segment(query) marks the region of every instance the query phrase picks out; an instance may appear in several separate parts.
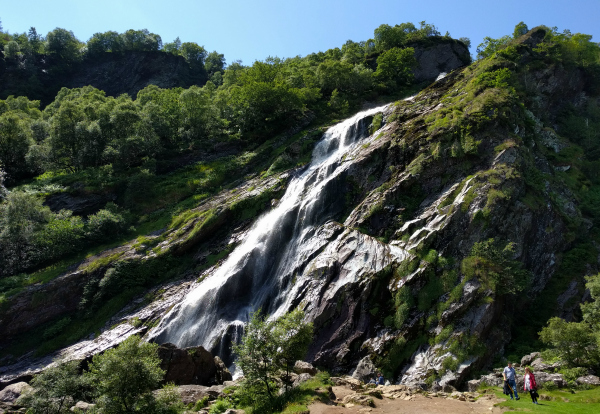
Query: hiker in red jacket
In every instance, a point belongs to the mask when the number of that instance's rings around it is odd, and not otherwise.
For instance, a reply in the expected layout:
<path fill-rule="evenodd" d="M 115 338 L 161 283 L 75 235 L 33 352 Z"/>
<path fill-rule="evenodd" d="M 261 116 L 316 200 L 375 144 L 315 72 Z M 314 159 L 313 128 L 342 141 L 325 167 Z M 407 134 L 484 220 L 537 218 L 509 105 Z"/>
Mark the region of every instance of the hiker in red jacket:
<path fill-rule="evenodd" d="M 529 367 L 525 367 L 524 384 L 524 390 L 525 392 L 529 391 L 531 397 L 534 404 L 538 404 L 537 400 L 538 396 L 537 391 L 537 385 L 533 374 Z"/>

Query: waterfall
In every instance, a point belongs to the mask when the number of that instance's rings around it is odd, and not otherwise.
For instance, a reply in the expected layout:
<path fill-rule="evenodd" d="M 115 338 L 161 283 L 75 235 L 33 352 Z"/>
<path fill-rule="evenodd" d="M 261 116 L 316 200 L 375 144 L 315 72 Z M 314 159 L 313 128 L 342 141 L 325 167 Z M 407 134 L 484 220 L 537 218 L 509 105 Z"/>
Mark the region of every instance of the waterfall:
<path fill-rule="evenodd" d="M 323 224 L 341 211 L 340 195 L 336 178 L 348 167 L 345 158 L 360 141 L 369 135 L 366 118 L 384 110 L 385 106 L 364 111 L 328 129 L 313 151 L 312 160 L 306 169 L 291 180 L 285 194 L 275 208 L 261 216 L 255 223 L 244 239 L 214 273 L 189 292 L 182 302 L 169 311 L 158 326 L 149 334 L 158 343 L 171 342 L 181 347 L 201 345 L 224 359 L 230 365 L 230 345 L 238 341 L 251 313 L 261 308 L 267 314 L 280 315 L 286 312 L 286 295 L 292 287 L 295 270 L 300 268 L 310 254 L 309 241 Z"/>

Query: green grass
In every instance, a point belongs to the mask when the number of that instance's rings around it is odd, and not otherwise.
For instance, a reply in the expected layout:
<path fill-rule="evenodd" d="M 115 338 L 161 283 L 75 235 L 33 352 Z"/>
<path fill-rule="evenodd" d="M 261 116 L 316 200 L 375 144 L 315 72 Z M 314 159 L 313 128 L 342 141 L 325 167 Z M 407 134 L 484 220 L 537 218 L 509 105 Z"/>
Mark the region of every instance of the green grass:
<path fill-rule="evenodd" d="M 549 401 L 539 400 L 537 406 L 533 404 L 528 394 L 523 393 L 519 393 L 520 401 L 511 400 L 498 404 L 499 407 L 515 411 L 521 411 L 560 414 L 587 414 L 600 412 L 600 386 L 589 390 L 575 391 L 572 393 L 567 390 L 546 391 L 542 390 L 538 391 L 541 396 L 546 395 L 553 399 Z M 494 392 L 497 397 L 501 399 L 508 399 L 498 388 L 494 388 Z"/>

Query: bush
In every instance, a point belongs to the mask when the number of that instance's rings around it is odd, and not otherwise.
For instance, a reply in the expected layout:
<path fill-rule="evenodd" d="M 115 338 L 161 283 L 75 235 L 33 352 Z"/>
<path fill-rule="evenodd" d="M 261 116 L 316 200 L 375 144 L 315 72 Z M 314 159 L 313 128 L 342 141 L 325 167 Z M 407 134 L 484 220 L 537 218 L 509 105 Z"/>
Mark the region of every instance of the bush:
<path fill-rule="evenodd" d="M 91 385 L 87 377 L 81 376 L 79 372 L 79 361 L 70 361 L 68 362 L 59 362 L 55 366 L 47 368 L 42 372 L 34 377 L 30 384 L 35 388 L 33 392 L 25 394 L 20 400 L 23 405 L 29 408 L 27 412 L 33 414 L 51 414 L 70 413 L 69 409 L 79 400 L 88 401 L 92 395 L 91 390 Z"/>
<path fill-rule="evenodd" d="M 234 353 L 238 355 L 237 365 L 244 373 L 245 378 L 242 387 L 242 395 L 246 395 L 246 402 L 252 404 L 258 412 L 262 412 L 260 407 L 265 407 L 275 400 L 277 393 L 276 385 L 278 376 L 281 371 L 285 372 L 288 378 L 296 360 L 302 359 L 305 355 L 313 336 L 313 330 L 312 323 L 303 322 L 304 314 L 301 310 L 295 310 L 284 316 L 274 321 L 267 321 L 265 317 L 261 315 L 259 310 L 252 315 L 240 344 L 233 347 Z"/>
<path fill-rule="evenodd" d="M 139 413 L 156 412 L 157 408 L 157 401 L 151 391 L 157 389 L 164 376 L 164 372 L 160 367 L 160 360 L 157 355 L 158 344 L 145 343 L 137 336 L 131 336 L 116 348 L 107 351 L 103 354 L 94 356 L 88 376 L 95 385 L 100 396 L 97 402 L 105 413 Z"/>
<path fill-rule="evenodd" d="M 122 233 L 125 228 L 127 223 L 123 215 L 119 213 L 118 206 L 111 202 L 106 204 L 105 209 L 100 210 L 95 214 L 89 216 L 87 224 L 87 236 L 91 239 L 97 241 L 102 241 L 112 239 Z"/>

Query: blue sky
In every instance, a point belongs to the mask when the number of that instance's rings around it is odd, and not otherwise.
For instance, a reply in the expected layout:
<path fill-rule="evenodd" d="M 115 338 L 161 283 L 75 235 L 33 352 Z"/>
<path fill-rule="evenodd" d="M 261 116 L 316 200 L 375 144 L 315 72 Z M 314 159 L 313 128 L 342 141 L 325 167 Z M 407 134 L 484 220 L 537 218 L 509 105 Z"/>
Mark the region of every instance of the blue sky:
<path fill-rule="evenodd" d="M 71 31 L 84 42 L 94 33 L 112 30 L 122 32 L 128 29 L 147 29 L 160 35 L 165 43 L 179 36 L 182 41 L 192 41 L 204 46 L 209 51 L 216 50 L 224 54 L 228 63 L 240 59 L 245 65 L 269 56 L 290 57 L 340 47 L 348 39 L 358 41 L 372 38 L 374 29 L 384 23 L 392 25 L 407 22 L 417 23 L 424 20 L 437 26 L 443 35 L 447 30 L 454 38 L 467 37 L 472 41 L 472 53 L 485 36 L 498 37 L 512 33 L 514 26 L 522 20 L 531 28 L 541 24 L 593 35 L 593 40 L 600 43 L 600 0 L 521 0 L 471 1 L 337 0 L 210 0 L 173 0 L 169 1 L 147 0 L 52 0 L 0 1 L 0 18 L 5 31 L 12 33 L 25 32 L 33 25 L 41 35 L 59 26 Z"/>

